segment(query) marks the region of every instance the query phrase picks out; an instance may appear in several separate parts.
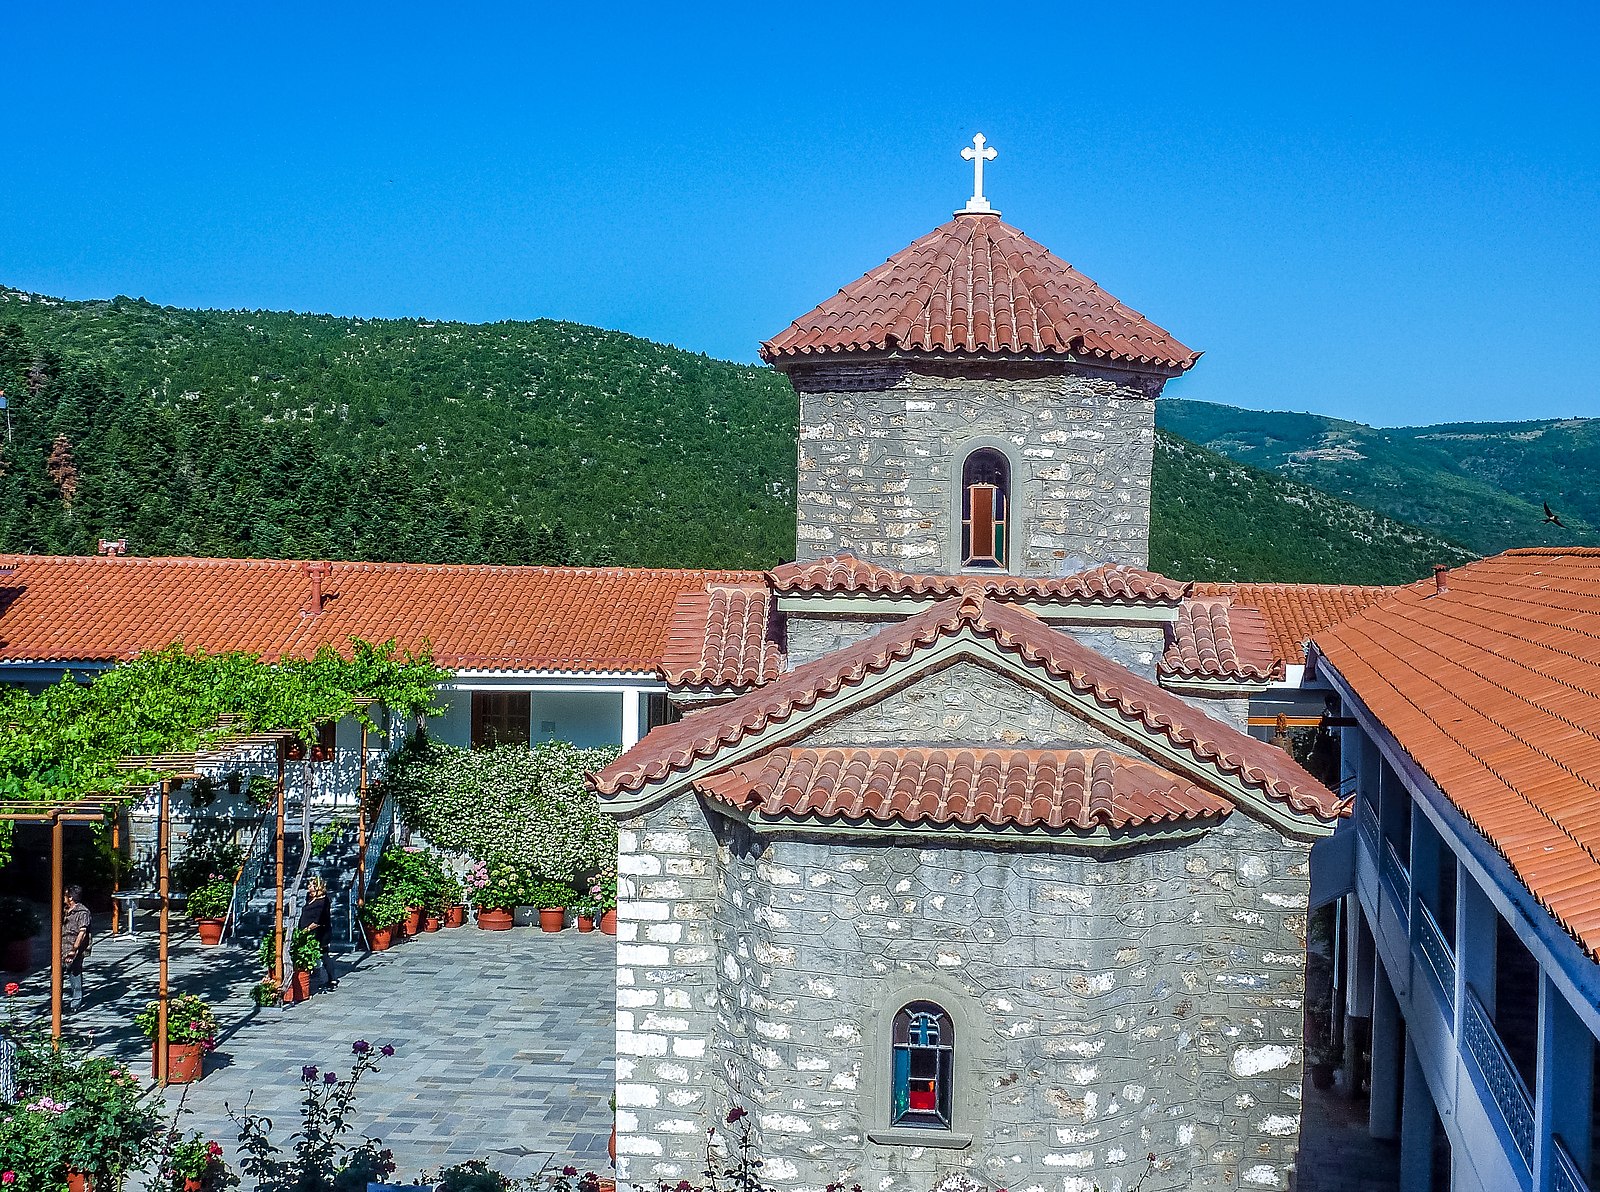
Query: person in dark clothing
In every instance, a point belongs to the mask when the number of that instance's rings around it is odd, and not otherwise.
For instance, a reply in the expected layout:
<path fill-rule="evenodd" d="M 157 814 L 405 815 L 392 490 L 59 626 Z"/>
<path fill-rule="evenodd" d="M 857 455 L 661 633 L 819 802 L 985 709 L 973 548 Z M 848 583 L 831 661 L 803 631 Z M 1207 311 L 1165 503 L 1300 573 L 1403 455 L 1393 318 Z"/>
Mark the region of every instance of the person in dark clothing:
<path fill-rule="evenodd" d="M 337 988 L 338 981 L 333 974 L 331 958 L 331 904 L 325 884 L 320 878 L 312 878 L 307 885 L 307 899 L 299 915 L 298 929 L 310 929 L 321 946 L 322 956 L 320 967 L 325 987 L 329 989 Z"/>

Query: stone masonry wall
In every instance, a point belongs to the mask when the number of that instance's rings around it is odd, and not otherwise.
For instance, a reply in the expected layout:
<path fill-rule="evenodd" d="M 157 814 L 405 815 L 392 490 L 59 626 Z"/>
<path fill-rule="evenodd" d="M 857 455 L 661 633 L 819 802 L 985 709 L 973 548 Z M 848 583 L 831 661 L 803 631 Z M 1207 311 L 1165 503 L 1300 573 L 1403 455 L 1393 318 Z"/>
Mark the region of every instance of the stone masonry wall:
<path fill-rule="evenodd" d="M 791 611 L 785 617 L 785 648 L 790 667 L 798 666 L 879 632 L 926 608 L 922 605 L 909 609 L 902 616 L 876 616 L 816 615 L 803 611 Z M 1058 629 L 1144 678 L 1154 680 L 1156 662 L 1164 646 L 1163 629 L 1148 625 L 1057 625 Z"/>
<path fill-rule="evenodd" d="M 619 965 L 619 1104 L 620 1175 L 635 1184 L 693 1174 L 706 1130 L 734 1103 L 749 1109 L 767 1179 L 780 1188 L 816 1188 L 837 1178 L 883 1192 L 923 1192 L 952 1167 L 1016 1192 L 1083 1192 L 1129 1188 L 1155 1154 L 1143 1192 L 1180 1188 L 1284 1188 L 1298 1133 L 1307 848 L 1237 813 L 1204 837 L 1100 853 L 949 843 L 753 834 L 736 824 L 679 831 L 644 826 L 630 841 L 634 863 L 687 859 L 675 851 L 651 853 L 643 843 L 709 845 L 719 874 L 709 906 L 701 885 L 624 924 L 699 923 L 711 933 L 710 963 L 671 966 L 672 954 L 625 952 Z M 955 1130 L 972 1138 L 964 1149 L 874 1143 L 867 1136 L 886 1125 L 884 1018 L 898 1008 L 906 982 L 935 982 L 937 995 L 971 1030 L 957 1034 L 975 1069 L 958 1093 Z M 682 798 L 673 819 L 705 816 L 695 799 Z"/>
<path fill-rule="evenodd" d="M 894 368 L 833 365 L 793 373 L 800 400 L 797 551 L 801 561 L 848 550 L 864 559 L 909 572 L 934 573 L 960 569 L 957 500 L 961 463 L 976 446 L 998 446 L 1012 459 L 1012 573 L 1061 575 L 1101 562 L 1147 563 L 1154 406 L 1160 378 L 1069 366 L 1072 371 L 1047 375 L 1019 366 L 995 366 L 982 375 L 934 375 Z"/>

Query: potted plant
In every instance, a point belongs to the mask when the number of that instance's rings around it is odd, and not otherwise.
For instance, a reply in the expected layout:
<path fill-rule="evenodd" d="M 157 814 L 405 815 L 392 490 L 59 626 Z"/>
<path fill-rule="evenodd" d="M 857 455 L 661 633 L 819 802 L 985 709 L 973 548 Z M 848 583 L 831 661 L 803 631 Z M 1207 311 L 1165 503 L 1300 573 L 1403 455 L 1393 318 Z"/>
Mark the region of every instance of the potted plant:
<path fill-rule="evenodd" d="M 174 1192 L 219 1192 L 238 1187 L 239 1182 L 223 1158 L 223 1149 L 219 1143 L 195 1132 L 189 1138 L 175 1141 L 168 1156 L 166 1168 Z"/>
<path fill-rule="evenodd" d="M 0 945 L 5 971 L 13 973 L 27 973 L 32 966 L 32 940 L 42 929 L 42 920 L 30 902 L 14 896 L 0 896 Z"/>
<path fill-rule="evenodd" d="M 251 988 L 250 998 L 257 1007 L 266 1008 L 280 1004 L 281 1000 L 281 991 L 276 983 L 269 977 L 265 977 Z"/>
<path fill-rule="evenodd" d="M 584 903 L 575 909 L 577 930 L 581 933 L 591 933 L 595 931 L 597 917 L 595 907 Z"/>
<path fill-rule="evenodd" d="M 217 1029 L 215 1017 L 206 1001 L 195 994 L 180 994 L 169 998 L 167 1003 L 168 1083 L 189 1083 L 203 1078 L 203 1060 L 205 1053 L 214 1048 Z M 154 1054 L 159 1002 L 151 1001 L 135 1016 L 135 1024 L 146 1037 L 151 1039 Z M 152 1072 L 154 1076 L 157 1061 L 153 1053 Z"/>
<path fill-rule="evenodd" d="M 391 892 L 381 891 L 373 897 L 365 900 L 360 911 L 360 918 L 367 931 L 368 940 L 372 951 L 384 951 L 392 946 L 397 926 L 405 915 L 404 902 Z"/>
<path fill-rule="evenodd" d="M 193 918 L 202 945 L 210 946 L 219 944 L 233 896 L 233 885 L 225 879 L 213 879 L 187 894 L 186 912 Z"/>
<path fill-rule="evenodd" d="M 616 935 L 616 912 L 618 889 L 617 872 L 615 862 L 603 864 L 591 887 L 591 896 L 601 911 L 599 925 L 601 931 L 612 936 Z"/>
<path fill-rule="evenodd" d="M 245 789 L 245 800 L 251 807 L 264 811 L 272 807 L 276 801 L 277 789 L 275 778 L 264 774 L 258 774 L 250 777 Z"/>
<path fill-rule="evenodd" d="M 538 908 L 540 928 L 543 932 L 554 933 L 562 931 L 565 927 L 566 907 L 574 898 L 574 891 L 569 883 L 550 880 L 533 883 L 528 889 L 527 896 L 529 903 Z"/>
<path fill-rule="evenodd" d="M 302 1001 L 309 998 L 311 991 L 311 974 L 323 961 L 323 949 L 312 929 L 303 928 L 293 931 L 290 942 L 290 955 L 293 971 L 292 989 L 293 1000 Z"/>
<path fill-rule="evenodd" d="M 465 919 L 465 908 L 463 904 L 464 891 L 461 881 L 453 875 L 446 874 L 442 890 L 442 897 L 444 909 L 444 924 L 448 929 L 463 926 Z"/>
<path fill-rule="evenodd" d="M 433 1192 L 504 1192 L 512 1186 L 509 1179 L 482 1160 L 472 1160 L 439 1171 Z"/>
<path fill-rule="evenodd" d="M 520 874 L 511 864 L 498 863 L 492 866 L 481 862 L 467 875 L 466 886 L 476 908 L 479 928 L 485 930 L 508 930 L 513 925 L 512 908 L 521 902 L 523 884 Z"/>

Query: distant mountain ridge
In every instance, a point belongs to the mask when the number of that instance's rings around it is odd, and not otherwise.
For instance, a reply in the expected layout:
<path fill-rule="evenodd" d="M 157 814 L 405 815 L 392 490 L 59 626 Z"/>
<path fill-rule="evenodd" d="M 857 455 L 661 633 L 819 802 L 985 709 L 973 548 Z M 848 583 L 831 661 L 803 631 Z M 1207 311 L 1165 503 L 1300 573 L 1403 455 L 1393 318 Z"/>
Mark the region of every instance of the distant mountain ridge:
<path fill-rule="evenodd" d="M 15 441 L 0 451 L 0 550 L 92 553 L 98 538 L 128 538 L 130 552 L 475 562 L 766 568 L 793 557 L 797 402 L 785 378 L 769 369 L 724 362 L 616 332 L 556 321 L 471 324 L 163 307 L 142 300 L 66 301 L 0 288 L 0 384 L 12 397 Z M 1469 557 L 1449 541 L 1324 494 L 1291 478 L 1245 466 L 1163 433 L 1155 463 L 1151 566 L 1182 578 L 1392 583 L 1424 576 L 1432 563 Z"/>
<path fill-rule="evenodd" d="M 1160 427 L 1248 465 L 1279 473 L 1490 555 L 1516 545 L 1600 545 L 1600 419 L 1581 418 L 1519 422 L 1460 423 L 1386 429 L 1313 414 L 1253 411 L 1217 404 L 1163 398 L 1156 408 Z M 1546 501 L 1565 524 L 1564 529 L 1544 521 Z"/>

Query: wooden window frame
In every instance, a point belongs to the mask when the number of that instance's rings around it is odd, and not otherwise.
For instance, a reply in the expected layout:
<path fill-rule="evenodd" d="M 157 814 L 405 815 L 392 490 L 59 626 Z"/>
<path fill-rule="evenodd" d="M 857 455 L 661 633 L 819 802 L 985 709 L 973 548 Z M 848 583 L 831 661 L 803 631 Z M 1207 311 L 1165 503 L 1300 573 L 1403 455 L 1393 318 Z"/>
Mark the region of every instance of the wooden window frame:
<path fill-rule="evenodd" d="M 480 749 L 509 744 L 527 747 L 531 744 L 531 692 L 471 691 L 471 748 Z"/>

